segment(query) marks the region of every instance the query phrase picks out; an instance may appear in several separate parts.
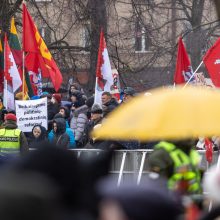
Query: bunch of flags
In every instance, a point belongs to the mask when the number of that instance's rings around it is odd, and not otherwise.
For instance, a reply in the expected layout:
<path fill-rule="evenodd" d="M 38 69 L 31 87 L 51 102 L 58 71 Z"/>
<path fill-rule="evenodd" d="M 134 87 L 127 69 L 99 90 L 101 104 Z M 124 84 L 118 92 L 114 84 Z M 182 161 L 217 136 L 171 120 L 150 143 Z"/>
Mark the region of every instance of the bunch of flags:
<path fill-rule="evenodd" d="M 41 78 L 50 78 L 54 87 L 57 92 L 62 84 L 62 75 L 44 41 L 40 35 L 38 30 L 32 18 L 27 9 L 25 4 L 23 2 L 23 48 L 21 48 L 16 29 L 15 24 L 14 18 L 12 17 L 9 37 L 8 41 L 6 34 L 4 40 L 4 49 L 0 41 L 0 89 L 1 93 L 4 89 L 4 103 L 5 107 L 10 109 L 14 109 L 14 93 L 20 89 L 23 93 L 23 99 L 29 92 L 30 96 L 37 95 L 41 95 L 42 89 L 42 85 Z"/>
<path fill-rule="evenodd" d="M 174 83 L 177 84 L 194 83 L 195 81 L 195 72 L 193 72 L 190 60 L 182 40 L 182 37 L 180 37 L 178 43 L 178 50 L 177 55 L 176 68 L 174 76 Z M 220 37 L 215 43 L 206 53 L 203 58 L 201 63 L 200 64 L 204 63 L 208 72 L 213 83 L 216 87 L 220 87 Z"/>

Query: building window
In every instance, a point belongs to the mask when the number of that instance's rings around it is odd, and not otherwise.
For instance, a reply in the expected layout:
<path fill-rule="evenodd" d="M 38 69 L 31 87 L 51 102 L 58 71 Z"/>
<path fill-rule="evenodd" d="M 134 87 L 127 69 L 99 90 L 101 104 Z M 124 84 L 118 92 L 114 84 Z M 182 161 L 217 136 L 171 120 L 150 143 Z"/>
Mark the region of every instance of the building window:
<path fill-rule="evenodd" d="M 150 28 L 148 27 L 150 26 L 143 26 L 143 24 L 139 21 L 137 21 L 135 27 L 135 51 L 140 52 L 145 52 L 150 50 L 151 43 L 151 39 L 149 35 Z"/>
<path fill-rule="evenodd" d="M 41 36 L 44 40 L 46 44 L 50 44 L 51 42 L 51 30 L 47 27 L 41 27 L 43 28 L 39 28 L 39 32 Z"/>
<path fill-rule="evenodd" d="M 85 47 L 85 50 L 88 51 L 89 51 L 89 49 L 91 45 L 91 41 L 90 34 L 91 28 L 90 24 L 85 24 L 83 30 L 83 37 L 82 35 L 83 43 L 83 47 Z"/>

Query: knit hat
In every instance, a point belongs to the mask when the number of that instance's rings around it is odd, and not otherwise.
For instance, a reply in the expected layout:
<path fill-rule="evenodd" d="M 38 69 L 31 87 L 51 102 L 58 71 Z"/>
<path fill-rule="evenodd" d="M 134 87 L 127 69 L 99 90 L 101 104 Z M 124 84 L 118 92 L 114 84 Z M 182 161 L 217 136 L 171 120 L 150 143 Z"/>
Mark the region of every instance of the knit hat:
<path fill-rule="evenodd" d="M 94 96 L 92 96 L 87 99 L 85 104 L 89 107 L 87 108 L 91 108 L 93 106 L 94 102 Z"/>
<path fill-rule="evenodd" d="M 131 96 L 135 96 L 136 95 L 136 91 L 131 87 L 125 87 L 123 91 L 123 94 L 130 95 Z"/>
<path fill-rule="evenodd" d="M 5 115 L 5 120 L 8 120 L 17 121 L 16 115 L 12 114 L 13 113 L 9 113 Z"/>
<path fill-rule="evenodd" d="M 103 111 L 100 105 L 98 104 L 93 104 L 91 111 L 91 113 L 96 114 L 102 114 L 103 112 Z"/>
<path fill-rule="evenodd" d="M 53 94 L 52 97 L 53 97 L 58 101 L 56 102 L 61 103 L 61 94 L 57 93 Z"/>

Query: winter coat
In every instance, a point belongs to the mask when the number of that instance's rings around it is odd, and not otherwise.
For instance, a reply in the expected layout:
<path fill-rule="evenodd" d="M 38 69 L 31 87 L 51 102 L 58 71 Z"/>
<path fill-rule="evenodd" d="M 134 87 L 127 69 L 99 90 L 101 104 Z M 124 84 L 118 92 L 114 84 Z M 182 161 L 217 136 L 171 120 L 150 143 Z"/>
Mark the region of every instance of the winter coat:
<path fill-rule="evenodd" d="M 88 120 L 87 115 L 88 106 L 84 105 L 78 108 L 74 111 L 73 116 L 70 122 L 70 127 L 73 131 L 75 138 L 76 141 L 79 141 L 84 131 L 85 127 L 86 124 Z"/>
<path fill-rule="evenodd" d="M 47 142 L 47 130 L 45 129 L 46 128 L 40 125 L 35 125 L 32 130 L 32 132 L 30 138 L 28 139 L 29 147 L 30 148 L 37 148 L 41 147 L 43 143 Z M 35 127 L 40 127 L 41 131 L 41 133 L 39 137 L 37 138 L 33 135 L 33 131 Z"/>
<path fill-rule="evenodd" d="M 75 138 L 72 130 L 69 126 L 68 122 L 66 120 L 66 133 L 67 133 L 69 137 L 70 142 L 69 146 L 71 150 L 72 149 L 76 147 Z M 54 134 L 53 130 L 51 130 L 48 135 L 48 138 L 49 142 L 52 142 L 53 137 L 54 139 Z"/>
<path fill-rule="evenodd" d="M 95 120 L 91 120 L 86 124 L 85 129 L 83 135 L 82 139 L 81 137 L 82 143 L 82 145 L 84 146 L 89 142 L 92 146 L 94 143 L 94 142 L 91 136 L 90 135 L 91 132 L 96 125 L 101 124 L 103 118 L 101 117 Z"/>
<path fill-rule="evenodd" d="M 20 142 L 20 150 L 21 154 L 24 154 L 28 152 L 29 150 L 28 143 L 26 138 L 23 132 L 21 130 L 20 134 L 20 138 L 19 136 Z M 11 120 L 7 120 L 6 123 L 5 121 L 3 127 L 6 129 L 17 129 L 17 124 L 16 122 Z"/>
<path fill-rule="evenodd" d="M 57 130 L 55 133 L 53 130 L 54 136 L 52 140 L 51 139 L 52 144 L 57 145 L 55 146 L 63 148 L 68 150 L 69 146 L 70 139 L 67 133 L 66 132 L 66 122 L 64 118 L 57 118 L 53 121 L 57 123 Z"/>
<path fill-rule="evenodd" d="M 111 98 L 111 100 L 103 105 L 103 113 L 105 117 L 107 115 L 111 112 L 119 105 L 117 101 L 115 100 L 117 99 Z"/>

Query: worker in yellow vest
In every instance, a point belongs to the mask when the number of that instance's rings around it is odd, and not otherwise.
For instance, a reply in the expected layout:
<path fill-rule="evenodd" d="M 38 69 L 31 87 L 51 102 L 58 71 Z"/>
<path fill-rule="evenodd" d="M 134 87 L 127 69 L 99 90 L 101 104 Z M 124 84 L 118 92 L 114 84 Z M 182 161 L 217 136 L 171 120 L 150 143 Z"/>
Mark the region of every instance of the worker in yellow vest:
<path fill-rule="evenodd" d="M 28 152 L 28 143 L 26 138 L 24 134 L 21 130 L 17 128 L 17 120 L 16 115 L 12 114 L 13 113 L 9 113 L 5 115 L 5 120 L 3 128 L 0 129 L 0 155 L 3 156 L 7 157 L 11 156 L 15 156 Z"/>
<path fill-rule="evenodd" d="M 167 142 L 163 141 L 159 142 L 155 147 L 155 151 L 150 155 L 149 159 L 149 163 L 150 171 L 158 173 L 162 176 L 168 179 L 168 187 L 173 190 L 178 191 L 182 193 L 193 194 L 201 193 L 201 174 L 199 168 L 200 160 L 200 156 L 196 150 L 192 149 L 193 145 L 194 145 L 194 141 L 188 140 L 183 141 Z"/>

